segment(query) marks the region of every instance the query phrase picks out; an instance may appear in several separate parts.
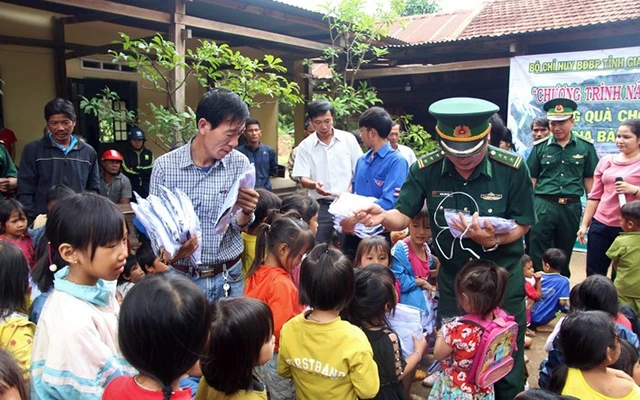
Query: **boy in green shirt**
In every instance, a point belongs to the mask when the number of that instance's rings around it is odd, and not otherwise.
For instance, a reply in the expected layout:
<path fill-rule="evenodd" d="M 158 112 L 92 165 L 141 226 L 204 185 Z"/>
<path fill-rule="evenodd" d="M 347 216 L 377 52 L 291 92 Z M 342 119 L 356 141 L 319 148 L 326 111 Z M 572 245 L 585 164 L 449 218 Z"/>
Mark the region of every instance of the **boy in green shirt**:
<path fill-rule="evenodd" d="M 609 249 L 606 254 L 613 262 L 613 267 L 617 272 L 616 278 L 614 284 L 618 292 L 618 298 L 620 303 L 628 305 L 633 308 L 636 313 L 640 313 L 640 270 L 637 269 L 640 264 L 640 199 L 626 204 L 621 207 L 621 226 L 623 231 L 615 240 Z"/>

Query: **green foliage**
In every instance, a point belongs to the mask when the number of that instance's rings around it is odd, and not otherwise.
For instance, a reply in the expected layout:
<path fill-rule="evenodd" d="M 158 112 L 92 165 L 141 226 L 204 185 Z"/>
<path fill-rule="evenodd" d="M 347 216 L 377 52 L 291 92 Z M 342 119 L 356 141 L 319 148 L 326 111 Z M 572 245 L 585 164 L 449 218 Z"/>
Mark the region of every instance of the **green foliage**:
<path fill-rule="evenodd" d="M 439 0 L 405 0 L 405 7 L 401 14 L 403 16 L 419 15 L 426 14 L 430 14 L 439 12 L 441 8 L 440 5 Z"/>
<path fill-rule="evenodd" d="M 439 148 L 438 144 L 424 128 L 423 126 L 416 124 L 412 124 L 413 115 L 406 114 L 397 118 L 398 122 L 403 126 L 404 126 L 406 131 L 400 137 L 400 143 L 409 147 L 413 150 L 417 157 L 427 154 Z"/>
<path fill-rule="evenodd" d="M 404 6 L 403 0 L 391 0 L 387 5 L 378 4 L 374 13 L 370 14 L 362 11 L 371 6 L 364 0 L 342 0 L 338 2 L 326 5 L 323 11 L 330 27 L 330 37 L 332 46 L 324 50 L 322 58 L 329 68 L 331 77 L 319 83 L 315 89 L 319 92 L 314 97 L 328 99 L 335 106 L 335 119 L 342 129 L 349 129 L 348 122 L 349 117 L 358 115 L 371 106 L 383 103 L 378 97 L 376 89 L 365 81 L 356 82 L 357 75 L 363 66 L 371 63 L 388 54 L 388 50 L 377 44 L 384 37 Z M 312 61 L 306 60 L 305 65 L 311 65 Z"/>
<path fill-rule="evenodd" d="M 100 143 L 112 143 L 115 139 L 114 125 L 116 121 L 122 121 L 128 124 L 136 125 L 136 113 L 130 110 L 114 110 L 113 104 L 120 101 L 120 97 L 116 92 L 112 91 L 106 86 L 99 95 L 89 99 L 81 95 L 80 107 L 85 113 L 96 116 L 99 119 Z"/>
<path fill-rule="evenodd" d="M 126 111 L 125 116 L 115 116 L 108 105 L 120 98 L 112 92 L 107 90 L 92 99 L 83 99 L 80 105 L 82 109 L 97 116 L 101 119 L 114 118 L 125 118 L 128 123 L 137 123 L 147 132 L 148 136 L 162 147 L 169 149 L 189 139 L 197 131 L 195 114 L 192 108 L 186 106 L 184 110 L 177 108 L 171 96 L 190 79 L 194 79 L 204 87 L 222 87 L 238 93 L 250 107 L 258 107 L 263 103 L 256 100 L 257 95 L 265 95 L 273 100 L 295 105 L 302 102 L 298 85 L 294 82 L 290 82 L 282 76 L 287 70 L 283 65 L 282 60 L 272 55 L 265 55 L 261 60 L 250 58 L 232 49 L 226 44 L 219 45 L 214 42 L 202 40 L 197 48 L 187 50 L 185 57 L 177 52 L 173 43 L 166 40 L 159 34 L 148 41 L 141 39 L 132 39 L 124 33 L 120 33 L 121 40 L 114 42 L 121 45 L 123 51 L 109 51 L 115 62 L 124 62 L 130 67 L 136 69 L 142 78 L 144 88 L 167 94 L 168 105 L 148 103 L 150 115 Z M 184 79 L 174 82 L 172 70 L 184 69 Z"/>
<path fill-rule="evenodd" d="M 289 134 L 290 132 L 294 130 L 294 113 L 295 111 L 293 105 L 286 103 L 278 103 L 278 136 Z"/>

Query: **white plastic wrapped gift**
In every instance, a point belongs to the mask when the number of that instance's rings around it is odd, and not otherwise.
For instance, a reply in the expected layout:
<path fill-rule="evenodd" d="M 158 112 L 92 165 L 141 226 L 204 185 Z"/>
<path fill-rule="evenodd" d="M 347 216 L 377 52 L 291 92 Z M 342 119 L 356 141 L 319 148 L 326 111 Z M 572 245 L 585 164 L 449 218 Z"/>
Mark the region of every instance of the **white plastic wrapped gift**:
<path fill-rule="evenodd" d="M 177 189 L 175 193 L 166 188 L 161 186 L 161 196 L 150 195 L 146 200 L 134 193 L 137 203 L 130 203 L 137 218 L 147 231 L 153 247 L 157 253 L 162 247 L 172 258 L 183 244 L 195 234 L 200 244 L 202 240 L 200 221 L 194 210 L 192 203 L 186 194 Z M 200 245 L 191 257 L 192 261 L 196 264 L 200 262 L 201 250 Z"/>
<path fill-rule="evenodd" d="M 377 199 L 373 197 L 367 197 L 346 192 L 338 197 L 330 206 L 328 210 L 334 217 L 334 226 L 337 231 L 341 233 L 342 232 L 342 228 L 340 224 L 344 219 L 354 215 L 356 211 L 373 204 Z M 357 222 L 354 229 L 356 236 L 363 238 L 380 235 L 384 230 L 384 229 L 380 224 L 372 227 L 367 227 L 363 224 Z"/>

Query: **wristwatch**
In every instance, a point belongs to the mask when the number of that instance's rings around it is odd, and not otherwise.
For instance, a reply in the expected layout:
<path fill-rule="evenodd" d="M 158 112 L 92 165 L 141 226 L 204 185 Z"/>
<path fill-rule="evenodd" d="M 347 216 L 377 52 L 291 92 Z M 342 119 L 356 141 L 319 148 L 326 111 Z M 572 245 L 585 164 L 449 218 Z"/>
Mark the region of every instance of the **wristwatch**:
<path fill-rule="evenodd" d="M 500 243 L 498 236 L 496 234 L 495 238 L 495 242 L 494 246 L 493 246 L 489 248 L 485 248 L 483 245 L 482 247 L 485 253 L 486 252 L 490 252 L 494 251 L 499 247 Z"/>

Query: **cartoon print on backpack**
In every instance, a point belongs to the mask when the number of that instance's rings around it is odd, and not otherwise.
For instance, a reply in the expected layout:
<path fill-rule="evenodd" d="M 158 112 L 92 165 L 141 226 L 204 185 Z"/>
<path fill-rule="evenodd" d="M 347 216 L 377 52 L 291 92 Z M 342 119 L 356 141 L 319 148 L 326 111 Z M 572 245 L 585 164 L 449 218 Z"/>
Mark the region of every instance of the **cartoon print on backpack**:
<path fill-rule="evenodd" d="M 512 357 L 513 350 L 515 350 L 518 327 L 514 317 L 511 316 L 501 309 L 497 308 L 493 311 L 493 320 L 487 319 L 480 320 L 476 315 L 472 314 L 462 317 L 462 321 L 469 322 L 480 326 L 483 330 L 479 345 L 472 365 L 468 373 L 468 380 L 483 388 L 489 387 L 497 381 L 508 374 L 513 367 L 514 361 Z"/>

